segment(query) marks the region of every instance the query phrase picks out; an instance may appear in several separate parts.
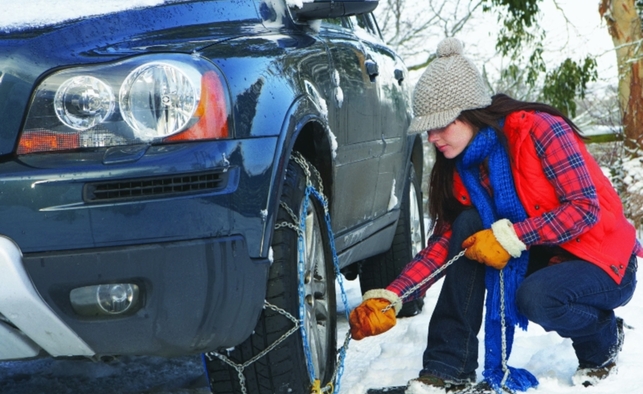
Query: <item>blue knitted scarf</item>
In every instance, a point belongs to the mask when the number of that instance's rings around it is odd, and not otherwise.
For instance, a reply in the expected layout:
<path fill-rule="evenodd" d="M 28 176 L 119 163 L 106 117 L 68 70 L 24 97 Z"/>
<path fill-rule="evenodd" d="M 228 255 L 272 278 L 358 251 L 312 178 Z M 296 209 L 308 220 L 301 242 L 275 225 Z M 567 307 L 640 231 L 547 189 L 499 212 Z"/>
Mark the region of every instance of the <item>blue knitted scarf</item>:
<path fill-rule="evenodd" d="M 479 131 L 465 150 L 456 160 L 456 167 L 476 209 L 480 215 L 484 228 L 490 228 L 495 221 L 505 218 L 514 223 L 527 219 L 526 213 L 517 195 L 510 166 L 508 154 L 492 128 L 488 127 Z M 537 380 L 528 370 L 508 367 L 508 375 L 505 381 L 505 371 L 503 367 L 502 342 L 501 302 L 500 291 L 501 271 L 487 266 L 485 280 L 487 290 L 485 324 L 485 364 L 483 376 L 493 389 L 499 392 L 503 386 L 513 391 L 524 391 L 539 384 Z M 502 272 L 504 285 L 504 303 L 506 350 L 506 361 L 510 354 L 516 324 L 526 330 L 528 320 L 518 312 L 515 300 L 516 291 L 525 275 L 529 259 L 528 251 L 524 251 L 519 258 L 511 258 Z M 480 183 L 480 165 L 487 159 L 490 181 L 493 192 L 492 197 Z"/>

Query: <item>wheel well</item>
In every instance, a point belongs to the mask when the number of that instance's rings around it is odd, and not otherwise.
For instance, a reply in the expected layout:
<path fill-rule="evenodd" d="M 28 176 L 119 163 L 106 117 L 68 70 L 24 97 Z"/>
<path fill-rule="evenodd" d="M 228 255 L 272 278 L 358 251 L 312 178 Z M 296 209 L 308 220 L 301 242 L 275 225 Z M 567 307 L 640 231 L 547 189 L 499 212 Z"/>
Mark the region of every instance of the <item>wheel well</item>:
<path fill-rule="evenodd" d="M 309 122 L 301 130 L 294 144 L 293 149 L 298 151 L 311 163 L 317 168 L 321 176 L 325 194 L 330 205 L 332 199 L 332 184 L 333 180 L 332 173 L 332 161 L 333 153 L 331 147 L 330 137 L 323 126 L 316 122 Z"/>

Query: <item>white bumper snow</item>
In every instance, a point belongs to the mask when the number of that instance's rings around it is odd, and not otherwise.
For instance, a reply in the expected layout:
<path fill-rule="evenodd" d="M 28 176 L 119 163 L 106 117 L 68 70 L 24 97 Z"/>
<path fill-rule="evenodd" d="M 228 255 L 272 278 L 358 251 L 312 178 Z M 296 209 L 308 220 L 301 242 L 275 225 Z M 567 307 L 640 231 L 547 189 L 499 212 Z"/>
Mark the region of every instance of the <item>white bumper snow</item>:
<path fill-rule="evenodd" d="M 42 299 L 34 287 L 22 264 L 22 253 L 16 244 L 9 238 L 0 235 L 0 312 L 15 328 L 0 319 L 0 360 L 5 360 L 27 358 L 37 356 L 41 348 L 53 357 L 66 356 L 93 356 L 94 352 L 85 342 L 62 321 L 56 315 Z"/>

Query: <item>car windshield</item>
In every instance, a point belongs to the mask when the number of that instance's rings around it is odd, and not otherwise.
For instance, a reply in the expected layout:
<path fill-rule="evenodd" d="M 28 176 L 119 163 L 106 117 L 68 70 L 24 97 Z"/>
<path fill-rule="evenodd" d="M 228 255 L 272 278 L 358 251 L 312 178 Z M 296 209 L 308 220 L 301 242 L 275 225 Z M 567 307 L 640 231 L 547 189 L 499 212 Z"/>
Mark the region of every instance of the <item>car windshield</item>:
<path fill-rule="evenodd" d="M 30 0 L 26 1 L 20 1 L 2 2 L 3 11 L 0 15 L 0 31 L 5 33 L 35 29 L 41 29 L 67 21 L 93 16 L 107 14 L 124 10 L 137 8 L 152 7 L 168 3 L 184 2 L 189 0 L 102 0 L 98 2 L 90 2 L 86 0 L 61 0 L 57 1 L 45 0 Z"/>

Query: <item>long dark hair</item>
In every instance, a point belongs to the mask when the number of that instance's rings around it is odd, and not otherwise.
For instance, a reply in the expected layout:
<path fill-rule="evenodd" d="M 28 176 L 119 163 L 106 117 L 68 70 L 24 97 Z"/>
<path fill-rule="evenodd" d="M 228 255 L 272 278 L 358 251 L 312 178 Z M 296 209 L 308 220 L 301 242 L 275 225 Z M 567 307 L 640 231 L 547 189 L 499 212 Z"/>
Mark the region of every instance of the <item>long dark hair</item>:
<path fill-rule="evenodd" d="M 435 224 L 434 233 L 441 233 L 447 223 L 452 223 L 459 214 L 468 207 L 461 204 L 453 195 L 453 180 L 455 168 L 455 160 L 445 158 L 443 154 L 436 150 L 435 154 L 436 160 L 431 172 L 429 184 L 429 194 L 428 211 L 431 222 Z M 513 112 L 524 110 L 545 112 L 563 118 L 581 138 L 580 130 L 570 119 L 557 109 L 549 105 L 535 102 L 528 102 L 516 100 L 504 94 L 499 94 L 492 97 L 492 103 L 486 108 L 462 111 L 458 119 L 471 125 L 476 131 L 488 126 L 493 128 L 502 142 L 506 145 L 506 138 L 500 127 L 499 122 Z"/>

